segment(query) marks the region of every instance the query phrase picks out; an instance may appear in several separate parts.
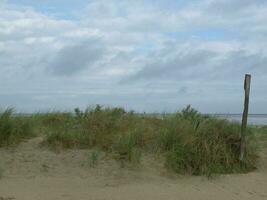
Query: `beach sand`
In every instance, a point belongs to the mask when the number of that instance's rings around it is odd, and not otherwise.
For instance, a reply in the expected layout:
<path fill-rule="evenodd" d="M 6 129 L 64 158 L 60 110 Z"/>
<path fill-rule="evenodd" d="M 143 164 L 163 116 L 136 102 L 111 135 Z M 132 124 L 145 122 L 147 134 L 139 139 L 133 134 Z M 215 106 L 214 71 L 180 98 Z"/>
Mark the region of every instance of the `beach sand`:
<path fill-rule="evenodd" d="M 118 200 L 161 200 L 165 199 L 170 200 L 187 200 L 191 199 L 204 200 L 223 200 L 227 199 L 236 200 L 262 200 L 267 199 L 267 145 L 262 149 L 257 170 L 247 174 L 223 175 L 209 178 L 205 177 L 183 176 L 176 175 L 165 170 L 160 161 L 144 156 L 141 166 L 125 166 L 122 168 L 121 164 L 111 159 L 103 157 L 99 162 L 96 167 L 90 167 L 89 150 L 64 150 L 52 151 L 41 145 L 43 138 L 39 137 L 21 143 L 17 148 L 0 149 L 0 166 L 2 176 L 0 180 L 0 200 L 9 200 L 13 199 L 22 200 Z"/>

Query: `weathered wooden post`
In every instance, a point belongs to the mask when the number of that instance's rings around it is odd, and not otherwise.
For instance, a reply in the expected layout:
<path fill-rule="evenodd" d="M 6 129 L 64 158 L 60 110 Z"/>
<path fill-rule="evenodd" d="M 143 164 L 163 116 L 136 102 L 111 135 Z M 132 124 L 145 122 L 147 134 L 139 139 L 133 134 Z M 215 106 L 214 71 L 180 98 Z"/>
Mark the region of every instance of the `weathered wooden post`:
<path fill-rule="evenodd" d="M 244 83 L 245 96 L 244 105 L 244 109 L 242 119 L 241 131 L 240 140 L 240 161 L 243 162 L 246 146 L 245 136 L 246 134 L 247 121 L 248 115 L 249 103 L 250 87 L 251 79 L 251 75 L 246 73 Z"/>

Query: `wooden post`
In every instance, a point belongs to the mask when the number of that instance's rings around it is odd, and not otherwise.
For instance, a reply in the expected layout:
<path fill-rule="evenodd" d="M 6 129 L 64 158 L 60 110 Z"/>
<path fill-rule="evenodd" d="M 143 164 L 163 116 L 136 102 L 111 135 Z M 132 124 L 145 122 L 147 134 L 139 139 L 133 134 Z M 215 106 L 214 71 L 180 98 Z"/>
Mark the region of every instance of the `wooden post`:
<path fill-rule="evenodd" d="M 243 161 L 246 147 L 246 143 L 245 139 L 247 123 L 248 114 L 249 104 L 250 87 L 251 79 L 251 75 L 247 74 L 245 76 L 244 84 L 245 96 L 244 105 L 244 109 L 242 119 L 241 131 L 240 140 L 240 159 L 241 163 Z"/>

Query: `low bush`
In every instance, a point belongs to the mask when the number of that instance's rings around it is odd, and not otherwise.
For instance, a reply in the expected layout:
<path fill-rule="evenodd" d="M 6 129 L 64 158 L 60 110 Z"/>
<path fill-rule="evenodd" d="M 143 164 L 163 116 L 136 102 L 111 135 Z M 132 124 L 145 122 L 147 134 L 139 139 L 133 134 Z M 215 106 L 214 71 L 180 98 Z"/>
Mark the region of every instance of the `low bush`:
<path fill-rule="evenodd" d="M 32 128 L 33 126 L 29 117 L 14 116 L 13 113 L 13 109 L 6 109 L 6 110 L 0 113 L 0 146 L 7 146 L 15 144 L 26 138 L 31 137 L 34 135 L 33 129 Z"/>
<path fill-rule="evenodd" d="M 247 152 L 245 162 L 240 163 L 239 159 L 240 151 L 240 126 L 236 124 L 224 120 L 201 116 L 198 112 L 188 106 L 187 108 L 177 115 L 167 120 L 166 126 L 160 140 L 163 144 L 163 149 L 167 150 L 166 157 L 166 166 L 179 173 L 200 174 L 223 173 L 243 172 L 248 171 L 254 168 L 255 160 L 256 157 L 253 145 L 247 142 Z M 252 134 L 249 134 L 249 141 L 253 141 Z"/>
<path fill-rule="evenodd" d="M 104 108 L 98 105 L 94 108 L 89 108 L 84 111 L 77 108 L 73 113 L 62 113 L 58 112 L 43 114 L 37 114 L 30 117 L 22 117 L 14 116 L 12 109 L 8 109 L 0 114 L 0 146 L 18 143 L 22 139 L 32 136 L 34 132 L 40 131 L 46 134 L 46 142 L 49 146 L 67 148 L 93 148 L 98 149 L 103 152 L 110 153 L 117 159 L 134 163 L 140 163 L 142 154 L 145 153 L 161 155 L 165 157 L 165 166 L 169 169 L 182 174 L 192 174 L 196 175 L 218 173 L 224 173 L 247 172 L 255 167 L 256 152 L 252 128 L 248 128 L 247 139 L 246 152 L 244 161 L 241 163 L 239 159 L 240 147 L 240 125 L 223 120 L 205 116 L 189 106 L 173 115 L 166 115 L 159 117 L 136 114 L 133 112 L 128 112 L 121 108 Z M 92 155 L 93 161 L 96 155 Z M 262 128 L 263 132 L 267 129 Z"/>

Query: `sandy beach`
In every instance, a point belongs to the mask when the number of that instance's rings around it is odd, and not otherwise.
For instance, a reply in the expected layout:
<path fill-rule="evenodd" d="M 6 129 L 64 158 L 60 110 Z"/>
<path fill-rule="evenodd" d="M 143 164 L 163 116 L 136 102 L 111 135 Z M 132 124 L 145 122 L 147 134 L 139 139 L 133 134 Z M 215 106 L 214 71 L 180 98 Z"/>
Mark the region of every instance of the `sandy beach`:
<path fill-rule="evenodd" d="M 2 174 L 0 181 L 0 200 L 7 200 L 15 199 L 20 200 L 68 200 L 75 199 L 84 200 L 127 199 L 131 200 L 154 199 L 179 199 L 183 200 L 190 199 L 207 200 L 222 199 L 241 200 L 260 200 L 267 199 L 267 151 L 266 144 L 264 144 L 259 158 L 258 169 L 253 172 L 247 174 L 227 175 L 216 176 L 209 178 L 205 177 L 183 176 L 176 175 L 168 172 L 159 164 L 153 160 L 145 159 L 140 166 L 126 166 L 122 168 L 119 163 L 111 159 L 102 159 L 97 166 L 93 168 L 88 166 L 88 150 L 67 150 L 54 152 L 41 145 L 43 138 L 35 138 L 20 144 L 17 148 L 0 149 L 0 159 Z"/>

